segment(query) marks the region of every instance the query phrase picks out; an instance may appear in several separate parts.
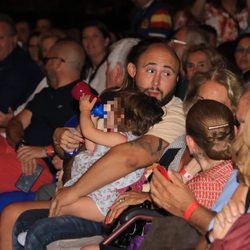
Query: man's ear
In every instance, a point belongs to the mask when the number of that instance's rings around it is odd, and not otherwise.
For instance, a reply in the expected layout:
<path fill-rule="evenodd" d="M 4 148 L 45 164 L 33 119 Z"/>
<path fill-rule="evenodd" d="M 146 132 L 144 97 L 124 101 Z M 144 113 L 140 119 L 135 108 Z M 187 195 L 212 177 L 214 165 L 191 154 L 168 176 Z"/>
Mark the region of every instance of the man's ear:
<path fill-rule="evenodd" d="M 136 66 L 132 63 L 128 63 L 127 67 L 127 71 L 129 75 L 133 78 L 135 77 L 136 73 Z"/>

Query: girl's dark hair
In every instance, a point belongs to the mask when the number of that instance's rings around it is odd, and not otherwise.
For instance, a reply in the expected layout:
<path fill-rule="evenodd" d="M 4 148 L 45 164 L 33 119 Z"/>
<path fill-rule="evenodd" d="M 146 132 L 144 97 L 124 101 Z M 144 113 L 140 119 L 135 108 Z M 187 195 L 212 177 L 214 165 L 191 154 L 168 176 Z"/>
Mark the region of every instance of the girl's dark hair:
<path fill-rule="evenodd" d="M 164 113 L 157 99 L 153 97 L 148 96 L 144 93 L 131 91 L 122 91 L 117 94 L 117 97 L 120 97 L 121 103 L 121 108 L 123 108 L 125 117 L 124 122 L 124 126 L 126 131 L 131 131 L 135 135 L 140 136 L 148 132 L 149 128 L 155 124 L 160 122 Z"/>
<path fill-rule="evenodd" d="M 216 101 L 210 100 L 200 100 L 192 106 L 187 115 L 186 122 L 186 134 L 192 137 L 195 142 L 205 153 L 210 159 L 217 160 L 224 160 L 231 159 L 232 153 L 231 144 L 234 138 L 234 117 L 232 111 L 227 107 L 223 104 Z"/>

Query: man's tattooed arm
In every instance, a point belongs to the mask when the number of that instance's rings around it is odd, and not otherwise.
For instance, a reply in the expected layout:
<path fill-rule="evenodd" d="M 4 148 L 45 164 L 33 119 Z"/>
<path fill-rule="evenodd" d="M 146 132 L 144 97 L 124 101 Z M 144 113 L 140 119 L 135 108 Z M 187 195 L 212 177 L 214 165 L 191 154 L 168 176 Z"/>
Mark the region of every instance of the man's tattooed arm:
<path fill-rule="evenodd" d="M 139 147 L 145 150 L 153 159 L 153 162 L 158 161 L 161 157 L 164 151 L 169 144 L 170 143 L 168 143 L 162 139 L 161 138 L 150 135 L 144 135 L 144 136 L 134 141 L 133 141 L 129 143 L 135 147 Z"/>

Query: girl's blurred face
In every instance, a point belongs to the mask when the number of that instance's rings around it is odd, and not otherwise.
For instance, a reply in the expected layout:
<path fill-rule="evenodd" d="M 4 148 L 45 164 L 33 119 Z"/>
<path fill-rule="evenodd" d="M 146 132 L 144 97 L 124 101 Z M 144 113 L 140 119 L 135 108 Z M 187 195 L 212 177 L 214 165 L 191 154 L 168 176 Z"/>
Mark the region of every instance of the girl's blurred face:
<path fill-rule="evenodd" d="M 109 38 L 105 38 L 101 31 L 96 27 L 95 26 L 91 26 L 83 29 L 82 34 L 82 44 L 87 54 L 90 58 L 104 54 L 106 54 L 106 52 L 109 42 Z"/>

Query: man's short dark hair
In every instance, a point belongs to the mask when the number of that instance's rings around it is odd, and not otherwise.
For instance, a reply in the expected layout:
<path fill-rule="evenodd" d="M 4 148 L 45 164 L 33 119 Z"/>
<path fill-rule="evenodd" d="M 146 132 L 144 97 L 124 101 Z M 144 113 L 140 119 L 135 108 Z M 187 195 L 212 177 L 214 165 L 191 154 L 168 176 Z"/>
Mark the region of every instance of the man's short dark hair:
<path fill-rule="evenodd" d="M 16 35 L 17 33 L 17 32 L 16 28 L 15 23 L 11 17 L 6 14 L 0 13 L 0 22 L 5 23 L 9 26 L 10 31 L 10 35 Z"/>

